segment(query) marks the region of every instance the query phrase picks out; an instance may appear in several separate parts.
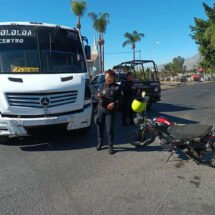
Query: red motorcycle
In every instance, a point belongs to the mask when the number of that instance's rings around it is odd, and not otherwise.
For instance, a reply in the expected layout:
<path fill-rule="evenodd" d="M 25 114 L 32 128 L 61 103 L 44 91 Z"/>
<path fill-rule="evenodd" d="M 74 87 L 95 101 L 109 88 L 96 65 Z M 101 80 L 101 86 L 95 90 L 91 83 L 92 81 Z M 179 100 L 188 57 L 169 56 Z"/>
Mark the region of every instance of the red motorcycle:
<path fill-rule="evenodd" d="M 166 150 L 171 152 L 170 155 L 166 161 L 168 161 L 173 154 L 178 150 L 183 151 L 187 156 L 193 160 L 198 164 L 206 164 L 213 165 L 215 158 L 215 131 L 213 126 L 200 124 L 179 124 L 172 122 L 166 118 L 160 117 L 151 119 L 146 116 L 146 105 L 142 106 L 141 107 L 141 103 L 147 103 L 147 99 L 145 98 L 143 92 L 142 98 L 136 99 L 136 105 L 139 101 L 139 109 L 132 106 L 132 109 L 137 112 L 136 116 L 134 120 L 135 125 L 138 125 L 138 130 L 134 132 L 129 135 L 129 143 L 137 147 L 143 147 L 150 144 L 150 143 L 154 142 L 155 138 L 158 137 L 160 141 L 160 145 Z"/>

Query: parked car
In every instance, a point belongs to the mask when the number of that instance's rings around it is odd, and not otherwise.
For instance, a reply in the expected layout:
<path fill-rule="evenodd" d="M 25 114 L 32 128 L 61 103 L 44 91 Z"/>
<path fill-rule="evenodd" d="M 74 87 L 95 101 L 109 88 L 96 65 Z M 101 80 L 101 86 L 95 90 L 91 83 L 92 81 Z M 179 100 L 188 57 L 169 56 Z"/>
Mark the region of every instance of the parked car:
<path fill-rule="evenodd" d="M 192 79 L 193 77 L 193 81 L 198 81 L 202 82 L 205 81 L 204 74 L 202 70 L 198 71 L 197 72 L 193 74 Z"/>
<path fill-rule="evenodd" d="M 96 97 L 96 93 L 100 85 L 104 83 L 105 79 L 104 77 L 105 77 L 104 73 L 100 74 L 99 74 L 94 77 L 91 81 L 91 88 L 92 100 L 95 105 L 98 102 Z M 122 72 L 116 72 L 115 81 L 117 83 L 120 85 L 122 82 L 122 81 L 126 79 L 126 73 Z"/>

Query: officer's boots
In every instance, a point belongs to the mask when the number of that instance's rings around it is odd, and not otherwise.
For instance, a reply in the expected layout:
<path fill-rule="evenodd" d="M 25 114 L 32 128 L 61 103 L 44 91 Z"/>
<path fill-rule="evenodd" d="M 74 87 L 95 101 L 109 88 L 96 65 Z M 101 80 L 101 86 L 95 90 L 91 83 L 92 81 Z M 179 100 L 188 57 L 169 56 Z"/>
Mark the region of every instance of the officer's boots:
<path fill-rule="evenodd" d="M 109 144 L 109 154 L 112 154 L 110 155 L 114 154 L 113 144 Z"/>
<path fill-rule="evenodd" d="M 98 138 L 98 142 L 96 148 L 97 151 L 100 151 L 102 147 L 103 143 L 103 140 L 100 138 Z"/>

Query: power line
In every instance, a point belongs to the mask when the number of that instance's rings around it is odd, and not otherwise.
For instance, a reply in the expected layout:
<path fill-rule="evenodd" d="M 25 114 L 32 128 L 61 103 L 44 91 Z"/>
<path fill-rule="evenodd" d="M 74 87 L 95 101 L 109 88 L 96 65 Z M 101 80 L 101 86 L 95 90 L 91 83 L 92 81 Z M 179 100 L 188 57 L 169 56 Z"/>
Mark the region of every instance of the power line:
<path fill-rule="evenodd" d="M 129 54 L 133 52 L 107 52 L 104 54 L 111 54 L 109 55 L 116 54 Z"/>
<path fill-rule="evenodd" d="M 130 51 L 127 51 L 125 52 L 106 52 L 105 54 L 113 55 L 112 54 L 114 55 L 115 54 L 130 54 L 134 52 Z M 142 51 L 140 50 L 136 51 L 135 52 L 135 53 L 139 53 Z"/>

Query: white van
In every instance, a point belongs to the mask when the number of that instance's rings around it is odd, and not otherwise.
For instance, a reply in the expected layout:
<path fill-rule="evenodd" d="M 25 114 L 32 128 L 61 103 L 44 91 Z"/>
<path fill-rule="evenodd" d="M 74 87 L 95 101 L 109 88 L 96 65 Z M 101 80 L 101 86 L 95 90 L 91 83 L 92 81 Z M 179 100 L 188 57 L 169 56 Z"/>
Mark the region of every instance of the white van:
<path fill-rule="evenodd" d="M 7 136 L 21 136 L 28 135 L 31 128 L 53 125 L 65 125 L 65 129 L 69 130 L 78 129 L 86 129 L 90 127 L 91 123 L 92 106 L 89 76 L 87 72 L 86 61 L 86 56 L 90 55 L 89 46 L 83 46 L 83 38 L 76 29 L 72 29 L 67 27 L 42 23 L 22 23 L 24 22 L 10 23 L 0 23 L 0 135 Z"/>

